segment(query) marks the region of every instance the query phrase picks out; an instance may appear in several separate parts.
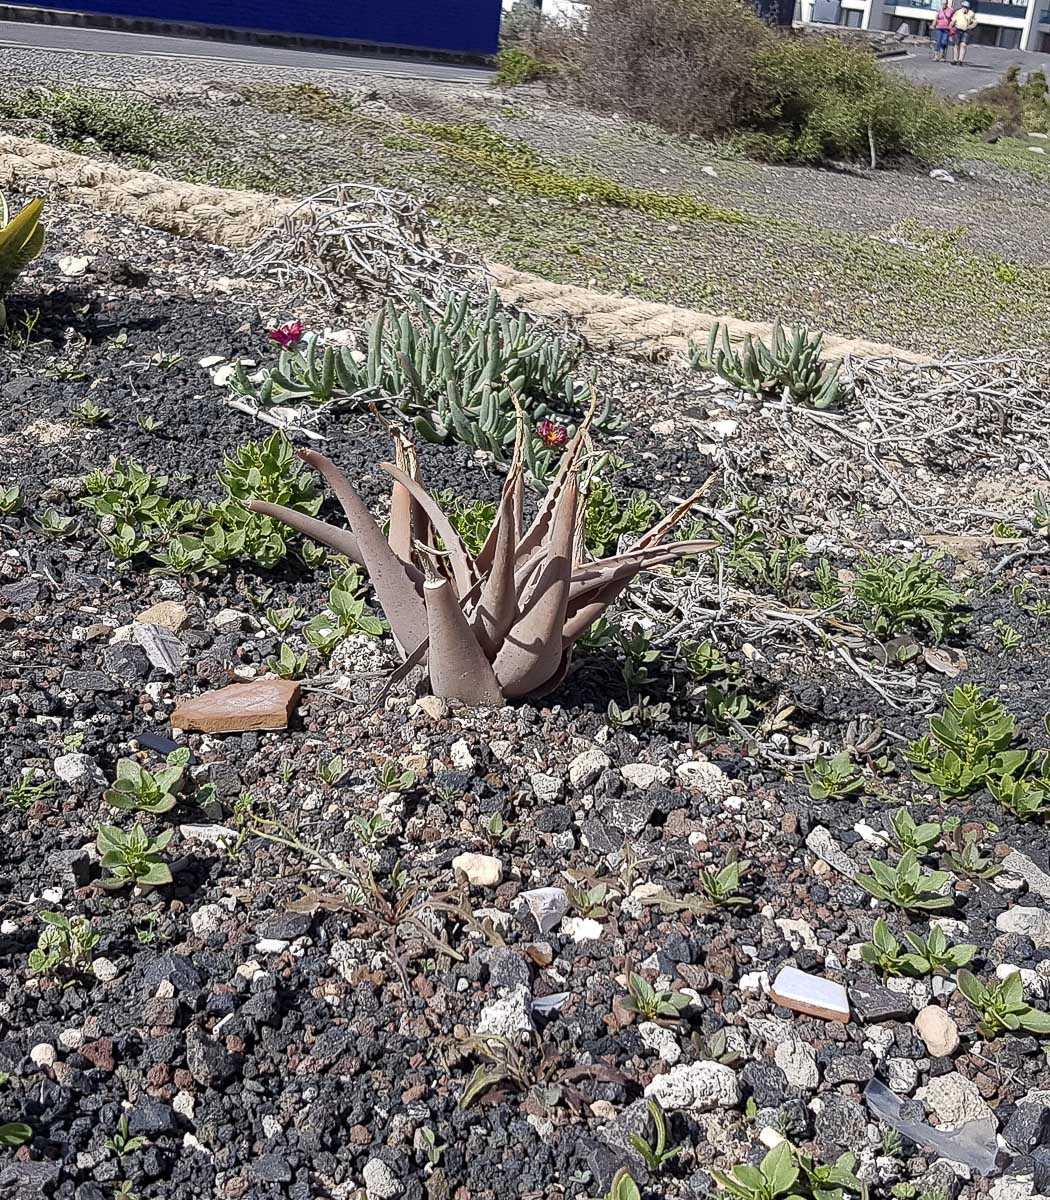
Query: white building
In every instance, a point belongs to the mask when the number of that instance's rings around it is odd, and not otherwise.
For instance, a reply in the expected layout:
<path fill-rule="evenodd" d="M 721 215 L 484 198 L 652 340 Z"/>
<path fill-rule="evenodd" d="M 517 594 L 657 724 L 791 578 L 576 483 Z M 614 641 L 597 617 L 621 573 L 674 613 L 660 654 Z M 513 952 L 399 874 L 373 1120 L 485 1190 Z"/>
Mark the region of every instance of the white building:
<path fill-rule="evenodd" d="M 979 22 L 972 40 L 976 43 L 1021 50 L 1050 52 L 1050 0 L 1021 0 L 1018 4 L 994 0 L 971 0 Z M 920 2 L 896 3 L 892 0 L 800 0 L 802 19 L 839 24 L 855 28 L 899 31 L 902 27 L 911 34 L 927 35 L 937 5 L 935 0 L 928 5 Z"/>

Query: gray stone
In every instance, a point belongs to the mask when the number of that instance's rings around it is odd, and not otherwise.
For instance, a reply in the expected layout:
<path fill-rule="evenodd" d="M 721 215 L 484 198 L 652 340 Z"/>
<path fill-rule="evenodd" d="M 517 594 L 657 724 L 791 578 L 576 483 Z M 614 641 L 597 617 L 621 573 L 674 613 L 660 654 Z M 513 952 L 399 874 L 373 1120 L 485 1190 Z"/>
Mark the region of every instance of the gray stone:
<path fill-rule="evenodd" d="M 590 787 L 611 764 L 609 756 L 597 748 L 583 752 L 571 761 L 568 768 L 569 780 L 573 787 L 580 788 Z"/>
<path fill-rule="evenodd" d="M 92 860 L 86 848 L 56 851 L 48 855 L 47 869 L 59 883 L 79 888 L 88 885 L 93 877 Z"/>
<path fill-rule="evenodd" d="M 849 1082 L 865 1083 L 874 1076 L 874 1063 L 869 1056 L 862 1054 L 838 1054 L 826 1063 L 824 1070 L 825 1084 L 836 1085 Z"/>
<path fill-rule="evenodd" d="M 491 1034 L 511 1040 L 516 1040 L 534 1030 L 531 1015 L 531 993 L 527 987 L 519 986 L 502 998 L 495 1001 L 484 1007 L 480 1013 L 477 1030 L 478 1034 Z"/>
<path fill-rule="evenodd" d="M 1050 1107 L 1041 1103 L 1026 1103 L 1022 1101 L 1016 1108 L 1005 1129 L 1003 1135 L 1008 1144 L 1021 1153 L 1029 1154 L 1038 1146 L 1050 1146 Z"/>
<path fill-rule="evenodd" d="M 144 650 L 138 645 L 127 642 L 119 642 L 105 647 L 102 652 L 102 662 L 106 672 L 130 686 L 136 686 L 149 677 L 150 671 L 150 662 Z"/>
<path fill-rule="evenodd" d="M 506 946 L 485 947 L 477 953 L 477 959 L 488 967 L 490 983 L 495 987 L 508 989 L 526 988 L 530 981 L 530 973 L 528 965 L 523 958 L 512 949 Z"/>
<path fill-rule="evenodd" d="M 655 810 L 655 801 L 645 792 L 635 790 L 626 793 L 611 800 L 604 814 L 613 826 L 630 835 L 638 835 L 647 828 Z"/>
<path fill-rule="evenodd" d="M 228 827 L 217 824 L 184 824 L 179 826 L 179 834 L 186 840 L 210 845 L 220 848 L 234 845 L 237 841 L 239 836 L 238 832 Z"/>
<path fill-rule="evenodd" d="M 251 1173 L 258 1181 L 266 1183 L 287 1183 L 293 1181 L 294 1175 L 291 1165 L 284 1156 L 276 1153 L 270 1153 L 261 1156 L 251 1164 Z"/>
<path fill-rule="evenodd" d="M 543 802 L 550 803 L 556 801 L 561 797 L 563 784 L 559 777 L 544 773 L 535 773 L 530 778 L 530 783 L 537 799 Z"/>
<path fill-rule="evenodd" d="M 818 1142 L 844 1150 L 855 1150 L 866 1143 L 867 1119 L 863 1106 L 845 1096 L 833 1092 L 820 1096 L 821 1106 L 815 1120 L 815 1132 Z"/>
<path fill-rule="evenodd" d="M 1000 914 L 996 919 L 996 927 L 1000 932 L 1016 934 L 1030 938 L 1037 948 L 1050 947 L 1050 912 L 1040 908 L 1016 906 Z"/>
<path fill-rule="evenodd" d="M 178 675 L 182 670 L 186 654 L 186 648 L 180 639 L 169 629 L 162 625 L 135 623 L 132 628 L 132 635 L 135 641 L 144 651 L 151 665 L 169 675 Z"/>
<path fill-rule="evenodd" d="M 122 685 L 103 672 L 99 671 L 66 669 L 63 674 L 61 682 L 62 690 L 70 691 L 79 697 L 85 697 L 100 693 L 114 693 L 122 690 Z"/>
<path fill-rule="evenodd" d="M 72 753 L 58 756 L 53 763 L 56 776 L 79 794 L 85 794 L 105 787 L 106 779 L 95 759 L 89 755 L 81 753 Z"/>
<path fill-rule="evenodd" d="M 1004 872 L 1019 877 L 1025 881 L 1030 891 L 1036 893 L 1046 900 L 1050 900 L 1050 874 L 1043 870 L 1031 859 L 1017 850 L 1012 850 L 1002 862 L 1002 868 Z"/>
<path fill-rule="evenodd" d="M 567 893 L 561 887 L 544 887 L 524 891 L 518 894 L 512 905 L 512 910 L 529 932 L 544 936 L 556 927 L 569 911 L 571 906 Z"/>
<path fill-rule="evenodd" d="M 854 984 L 850 989 L 850 999 L 854 1010 L 861 1021 L 865 1023 L 872 1023 L 888 1020 L 901 1020 L 910 1016 L 914 1008 L 910 997 L 898 994 L 870 979 L 864 979 Z"/>
<path fill-rule="evenodd" d="M 188 1069 L 195 1080 L 204 1087 L 220 1087 L 236 1074 L 237 1068 L 234 1058 L 222 1045 L 196 1030 L 189 1030 L 186 1039 L 186 1060 Z"/>
<path fill-rule="evenodd" d="M 891 1090 L 899 1094 L 907 1095 L 911 1093 L 917 1085 L 919 1080 L 919 1068 L 914 1060 L 902 1057 L 889 1057 L 885 1062 L 888 1084 Z"/>
<path fill-rule="evenodd" d="M 192 912 L 189 918 L 191 929 L 197 937 L 206 938 L 221 927 L 229 914 L 219 904 L 206 904 Z"/>
<path fill-rule="evenodd" d="M 790 1085 L 808 1091 L 815 1090 L 819 1083 L 820 1077 L 815 1051 L 806 1043 L 796 1038 L 790 1038 L 775 1045 L 774 1061 L 783 1072 Z"/>
<path fill-rule="evenodd" d="M 656 1076 L 645 1088 L 644 1095 L 657 1100 L 666 1111 L 686 1110 L 696 1112 L 707 1112 L 715 1109 L 734 1108 L 741 1102 L 741 1089 L 735 1072 L 727 1066 L 709 1060 L 694 1063 L 677 1065 L 668 1073 Z"/>
<path fill-rule="evenodd" d="M 177 1126 L 175 1114 L 171 1106 L 155 1099 L 143 1098 L 136 1103 L 128 1115 L 128 1126 L 130 1134 L 150 1137 L 163 1134 L 175 1133 Z"/>
<path fill-rule="evenodd" d="M 924 1090 L 923 1097 L 945 1128 L 956 1129 L 970 1121 L 994 1121 L 993 1112 L 981 1095 L 975 1083 L 956 1072 L 950 1072 L 946 1074 L 932 1077 Z"/>
<path fill-rule="evenodd" d="M 629 763 L 623 765 L 620 769 L 621 776 L 628 785 L 639 790 L 646 790 L 657 784 L 666 784 L 671 778 L 669 771 L 663 767 L 645 763 Z"/>
<path fill-rule="evenodd" d="M 365 1164 L 362 1174 L 367 1194 L 369 1200 L 392 1200 L 402 1194 L 403 1189 L 402 1185 L 391 1169 L 382 1159 L 372 1158 Z"/>
<path fill-rule="evenodd" d="M 857 873 L 857 866 L 842 849 L 825 827 L 817 825 L 806 837 L 806 846 L 811 852 L 846 878 L 852 881 Z"/>

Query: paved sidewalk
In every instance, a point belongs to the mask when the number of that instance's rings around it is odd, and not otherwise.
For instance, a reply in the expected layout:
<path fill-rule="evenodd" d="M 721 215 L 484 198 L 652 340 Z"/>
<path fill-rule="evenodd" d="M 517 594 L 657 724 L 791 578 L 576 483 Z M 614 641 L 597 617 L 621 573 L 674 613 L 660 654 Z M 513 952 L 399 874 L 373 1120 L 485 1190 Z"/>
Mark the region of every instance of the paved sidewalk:
<path fill-rule="evenodd" d="M 883 61 L 889 69 L 900 72 L 916 82 L 926 84 L 946 95 L 970 96 L 973 92 L 995 84 L 1012 64 L 1020 64 L 1022 77 L 1035 70 L 1045 69 L 1050 77 L 1050 55 L 976 45 L 968 47 L 965 63 L 959 66 L 932 61 L 930 54 L 924 47 L 908 47 L 908 54 L 899 58 L 888 58 Z"/>

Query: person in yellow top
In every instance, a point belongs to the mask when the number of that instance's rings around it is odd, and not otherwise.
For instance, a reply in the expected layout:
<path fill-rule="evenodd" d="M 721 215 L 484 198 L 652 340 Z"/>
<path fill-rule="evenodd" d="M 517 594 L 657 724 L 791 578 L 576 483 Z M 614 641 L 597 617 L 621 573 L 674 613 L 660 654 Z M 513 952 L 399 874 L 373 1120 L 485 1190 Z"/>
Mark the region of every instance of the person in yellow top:
<path fill-rule="evenodd" d="M 954 37 L 954 64 L 960 64 L 965 61 L 966 49 L 977 22 L 976 15 L 972 8 L 969 0 L 962 0 L 962 4 L 955 11 L 951 18 L 951 26 Z"/>

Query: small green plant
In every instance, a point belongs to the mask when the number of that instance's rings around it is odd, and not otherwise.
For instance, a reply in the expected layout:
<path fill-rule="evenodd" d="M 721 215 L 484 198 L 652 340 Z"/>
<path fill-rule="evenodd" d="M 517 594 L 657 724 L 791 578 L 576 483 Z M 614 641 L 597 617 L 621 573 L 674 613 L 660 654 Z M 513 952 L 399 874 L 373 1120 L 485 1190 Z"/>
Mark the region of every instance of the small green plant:
<path fill-rule="evenodd" d="M 741 517 L 735 522 L 733 543 L 729 556 L 729 567 L 742 584 L 756 590 L 768 591 L 779 597 L 786 597 L 793 587 L 801 566 L 807 558 L 805 543 L 795 538 L 787 538 L 775 543 L 767 543 L 765 534 L 746 517 Z"/>
<path fill-rule="evenodd" d="M 39 914 L 45 927 L 39 936 L 36 948 L 28 955 L 28 965 L 31 972 L 45 976 L 52 975 L 63 969 L 72 972 L 81 972 L 90 967 L 93 949 L 97 946 L 101 936 L 85 917 L 77 916 L 70 919 L 60 912 L 46 911 Z"/>
<path fill-rule="evenodd" d="M 44 228 L 39 219 L 44 205 L 43 199 L 33 199 L 12 218 L 5 198 L 0 193 L 0 329 L 7 324 L 5 299 L 18 277 L 33 260 L 42 252 L 45 236 Z"/>
<path fill-rule="evenodd" d="M 781 1142 L 766 1154 L 757 1168 L 748 1164 L 740 1164 L 734 1167 L 731 1174 L 716 1170 L 710 1172 L 716 1184 L 738 1200 L 777 1200 L 781 1197 L 791 1196 L 800 1173 L 790 1143 Z"/>
<path fill-rule="evenodd" d="M 268 670 L 281 679 L 294 680 L 302 679 L 306 675 L 308 659 L 308 653 L 297 654 L 288 643 L 282 643 L 278 655 L 269 657 L 267 663 Z"/>
<path fill-rule="evenodd" d="M 839 407 L 852 391 L 836 367 L 825 363 L 822 356 L 823 336 L 796 324 L 788 333 L 777 318 L 773 325 L 771 346 L 751 334 L 746 335 L 738 351 L 731 343 L 728 327 L 716 321 L 711 328 L 706 350 L 690 342 L 688 349 L 689 362 L 694 369 L 712 370 L 731 385 L 755 395 L 785 395 L 794 402 L 820 410 Z"/>
<path fill-rule="evenodd" d="M 351 830 L 356 840 L 366 847 L 375 847 L 383 841 L 391 829 L 390 822 L 381 814 L 375 813 L 365 818 L 357 814 L 351 815 L 350 822 Z"/>
<path fill-rule="evenodd" d="M 856 1155 L 851 1152 L 844 1153 L 832 1164 L 819 1163 L 810 1156 L 797 1149 L 794 1152 L 800 1168 L 804 1195 L 812 1196 L 814 1200 L 843 1200 L 845 1192 L 864 1193 L 864 1186 L 855 1174 Z"/>
<path fill-rule="evenodd" d="M 267 608 L 264 614 L 265 620 L 276 633 L 283 635 L 288 632 L 292 625 L 304 615 L 304 610 L 297 604 L 292 604 L 283 608 Z"/>
<path fill-rule="evenodd" d="M 505 87 L 519 86 L 542 78 L 548 71 L 547 66 L 527 51 L 519 47 L 505 47 L 498 52 L 495 84 Z"/>
<path fill-rule="evenodd" d="M 946 849 L 944 857 L 944 865 L 958 876 L 976 879 L 993 879 L 1001 872 L 1001 868 L 991 855 L 982 853 L 980 835 L 976 830 L 963 831 L 960 823 L 950 829 L 946 826 L 943 836 Z"/>
<path fill-rule="evenodd" d="M 102 408 L 89 399 L 85 399 L 71 408 L 70 414 L 78 425 L 93 428 L 107 423 L 112 415 L 111 410 Z"/>
<path fill-rule="evenodd" d="M 836 608 L 843 600 L 842 587 L 836 575 L 831 562 L 826 558 L 821 558 L 814 567 L 815 588 L 812 593 L 813 604 L 825 612 Z"/>
<path fill-rule="evenodd" d="M 629 695 L 634 695 L 646 689 L 651 683 L 649 667 L 660 659 L 660 651 L 652 645 L 651 636 L 639 623 L 633 623 L 629 630 L 617 629 L 615 636 L 615 642 L 622 656 L 621 670 L 625 686 Z"/>
<path fill-rule="evenodd" d="M 857 609 L 866 628 L 881 640 L 887 640 L 910 628 L 925 627 L 937 643 L 960 627 L 966 620 L 959 607 L 965 603 L 965 597 L 951 588 L 933 561 L 924 561 L 917 552 L 909 561 L 890 556 L 872 556 L 857 574 L 852 587 Z"/>
<path fill-rule="evenodd" d="M 903 807 L 890 816 L 889 821 L 891 831 L 895 841 L 902 852 L 911 851 L 918 856 L 928 854 L 942 836 L 942 824 L 935 822 L 916 823 L 907 808 Z"/>
<path fill-rule="evenodd" d="M 326 611 L 307 622 L 302 636 L 322 654 L 329 655 L 347 638 L 355 634 L 364 634 L 375 637 L 381 636 L 385 627 L 381 620 L 365 612 L 365 600 L 361 594 L 362 586 L 360 573 L 356 567 L 344 572 L 334 579 L 330 588 Z"/>
<path fill-rule="evenodd" d="M 496 505 L 490 502 L 476 501 L 468 501 L 456 497 L 449 489 L 440 494 L 437 498 L 469 552 L 476 557 L 481 550 L 488 536 L 496 517 Z"/>
<path fill-rule="evenodd" d="M 106 1148 L 116 1155 L 118 1159 L 139 1149 L 147 1144 L 147 1139 L 143 1136 L 130 1136 L 129 1125 L 126 1115 L 122 1115 L 116 1131 L 105 1143 Z"/>
<path fill-rule="evenodd" d="M 29 1141 L 32 1136 L 32 1130 L 29 1125 L 19 1122 L 9 1122 L 0 1125 L 0 1147 L 11 1148 L 17 1147 Z"/>
<path fill-rule="evenodd" d="M 418 779 L 412 770 L 403 768 L 396 761 L 387 761 L 379 769 L 377 773 L 377 781 L 381 789 L 385 792 L 400 792 L 407 791 L 414 787 Z"/>
<path fill-rule="evenodd" d="M 627 984 L 627 998 L 624 1002 L 624 1008 L 650 1021 L 659 1023 L 679 1021 L 682 1011 L 692 1002 L 689 996 L 673 990 L 658 991 L 642 976 L 633 972 L 628 975 Z"/>
<path fill-rule="evenodd" d="M 610 1189 L 604 1200 L 641 1200 L 641 1194 L 638 1186 L 628 1168 L 619 1168 L 614 1177 Z"/>
<path fill-rule="evenodd" d="M 645 1137 L 638 1134 L 631 1135 L 631 1144 L 642 1158 L 648 1171 L 655 1175 L 660 1173 L 669 1162 L 682 1153 L 683 1147 L 679 1146 L 668 1148 L 667 1143 L 668 1133 L 666 1115 L 657 1100 L 651 1099 L 648 1103 L 647 1107 L 653 1130 L 653 1138 L 651 1142 Z"/>
<path fill-rule="evenodd" d="M 829 758 L 818 756 L 811 766 L 804 766 L 804 774 L 809 786 L 809 797 L 815 800 L 842 799 L 864 789 L 863 779 L 854 767 L 851 754 L 848 750 L 843 750 Z"/>
<path fill-rule="evenodd" d="M 698 643 L 683 643 L 680 648 L 679 655 L 690 675 L 696 683 L 703 683 L 710 679 L 735 673 L 733 665 L 727 662 L 717 647 L 709 641 Z"/>
<path fill-rule="evenodd" d="M 72 530 L 75 524 L 75 518 L 71 516 L 64 516 L 53 508 L 46 508 L 39 521 L 40 532 L 47 536 L 55 538 L 63 537 Z"/>
<path fill-rule="evenodd" d="M 1023 983 L 1020 973 L 1014 972 L 990 985 L 983 984 L 968 970 L 960 970 L 955 977 L 959 990 L 979 1014 L 978 1028 L 984 1036 L 992 1038 L 1006 1032 L 1024 1032 L 1040 1035 L 1050 1034 L 1050 1014 L 1034 1008 L 1025 1001 Z"/>
<path fill-rule="evenodd" d="M 607 884 L 599 882 L 588 886 L 584 884 L 573 886 L 566 886 L 565 890 L 573 909 L 585 918 L 599 918 L 607 916 L 609 912 L 609 888 Z"/>
<path fill-rule="evenodd" d="M 344 760 L 341 756 L 335 756 L 320 764 L 318 772 L 323 783 L 328 787 L 334 787 L 346 774 L 348 769 Z"/>
<path fill-rule="evenodd" d="M 18 511 L 22 504 L 22 494 L 17 484 L 9 487 L 0 486 L 0 515 L 10 515 Z"/>
<path fill-rule="evenodd" d="M 953 895 L 942 895 L 941 891 L 952 877 L 945 871 L 921 872 L 915 852 L 910 850 L 904 853 L 894 868 L 872 857 L 868 861 L 872 875 L 858 875 L 855 882 L 876 898 L 906 910 L 933 911 L 950 908 L 955 904 Z"/>
<path fill-rule="evenodd" d="M 428 1126 L 421 1126 L 417 1132 L 417 1148 L 421 1148 L 427 1160 L 428 1165 L 433 1168 L 440 1165 L 441 1159 L 447 1144 L 439 1143 L 433 1129 Z"/>
<path fill-rule="evenodd" d="M 7 792 L 6 799 L 7 803 L 23 811 L 30 809 L 38 802 L 52 799 L 56 793 L 57 785 L 53 779 L 37 778 L 33 771 L 25 770 Z"/>
<path fill-rule="evenodd" d="M 117 777 L 113 787 L 105 792 L 103 798 L 114 808 L 125 810 L 136 810 L 159 814 L 169 811 L 175 806 L 178 794 L 183 785 L 185 769 L 189 762 L 190 751 L 184 747 L 171 752 L 166 758 L 167 766 L 154 774 L 131 759 L 120 759 L 117 766 Z"/>
<path fill-rule="evenodd" d="M 703 900 L 713 908 L 731 908 L 749 905 L 751 900 L 739 892 L 742 876 L 750 865 L 748 860 L 732 860 L 720 869 L 701 865 L 698 869 L 697 879 L 699 891 Z"/>
<path fill-rule="evenodd" d="M 603 481 L 593 481 L 588 492 L 584 513 L 584 535 L 587 548 L 598 558 L 615 552 L 621 536 L 646 533 L 661 515 L 661 508 L 643 492 L 637 492 L 625 501 L 618 495 L 611 484 Z"/>
<path fill-rule="evenodd" d="M 975 944 L 963 944 L 949 946 L 945 934 L 935 925 L 926 940 L 908 931 L 903 935 L 910 951 L 905 953 L 882 917 L 875 922 L 871 941 L 862 947 L 862 959 L 889 975 L 902 976 L 946 975 L 971 961 L 977 949 Z"/>
<path fill-rule="evenodd" d="M 137 823 L 128 834 L 114 826 L 102 825 L 98 831 L 97 844 L 101 863 L 110 873 L 97 885 L 112 891 L 131 885 L 139 887 L 161 886 L 172 882 L 171 870 L 161 856 L 173 834 L 172 830 L 166 830 L 151 840 L 141 825 Z"/>
<path fill-rule="evenodd" d="M 1022 645 L 1023 640 L 1021 635 L 1017 629 L 1001 619 L 996 619 L 993 623 L 994 637 L 1001 650 L 1005 653 L 1012 653 Z"/>
<path fill-rule="evenodd" d="M 996 698 L 985 699 L 975 685 L 965 685 L 956 688 L 948 698 L 944 714 L 929 718 L 930 734 L 910 744 L 905 754 L 916 777 L 937 787 L 945 800 L 960 798 L 979 790 L 998 778 L 1015 775 L 1023 770 L 1028 756 L 1025 751 L 1011 748 L 1016 729 L 1014 719 Z"/>
<path fill-rule="evenodd" d="M 1050 818 L 1050 775 L 1014 777 L 1011 773 L 997 778 L 993 777 L 987 780 L 987 785 L 993 797 L 1020 821 Z"/>

